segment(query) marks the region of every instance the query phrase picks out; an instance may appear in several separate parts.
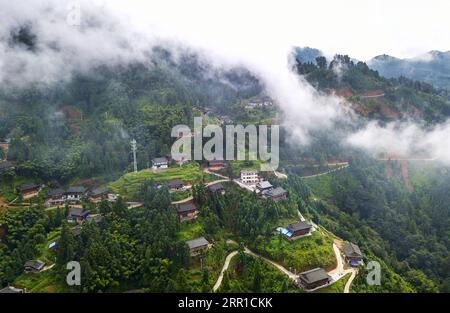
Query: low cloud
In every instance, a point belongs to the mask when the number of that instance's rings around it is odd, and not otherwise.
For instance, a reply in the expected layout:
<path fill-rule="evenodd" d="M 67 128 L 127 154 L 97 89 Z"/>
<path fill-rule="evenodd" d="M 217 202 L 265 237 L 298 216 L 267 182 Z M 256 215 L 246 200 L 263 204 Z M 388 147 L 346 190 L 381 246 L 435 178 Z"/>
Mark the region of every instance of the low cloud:
<path fill-rule="evenodd" d="M 0 19 L 2 27 L 0 29 L 0 83 L 17 86 L 24 86 L 28 84 L 37 82 L 50 83 L 63 79 L 68 79 L 74 71 L 86 71 L 99 64 L 120 64 L 134 60 L 143 60 L 153 41 L 150 34 L 137 33 L 132 30 L 131 23 L 125 24 L 124 20 L 115 16 L 104 6 L 90 4 L 85 1 L 44 1 L 40 0 L 30 1 L 8 1 L 0 0 L 1 4 Z M 70 14 L 77 14 L 76 7 L 81 8 L 80 25 L 73 24 Z"/>
<path fill-rule="evenodd" d="M 376 157 L 381 157 L 409 159 L 432 159 L 450 165 L 450 119 L 446 123 L 440 124 L 428 129 L 418 124 L 405 122 L 399 123 L 392 122 L 383 127 L 376 122 L 370 122 L 366 127 L 351 135 L 346 139 L 347 143 L 355 147 L 361 148 L 371 153 Z"/>
<path fill-rule="evenodd" d="M 275 99 L 282 110 L 283 122 L 294 142 L 300 145 L 309 143 L 315 130 L 334 131 L 341 122 L 351 124 L 355 114 L 340 97 L 320 93 L 293 71 L 288 57 L 294 44 L 301 44 L 321 47 L 315 40 L 302 42 L 302 38 L 320 38 L 309 34 L 314 30 L 296 27 L 292 24 L 299 16 L 287 7 L 264 2 L 245 3 L 229 2 L 214 5 L 209 1 L 202 1 L 196 4 L 183 2 L 148 2 L 132 1 L 129 5 L 113 0 L 106 2 L 39 0 L 25 2 L 0 0 L 1 5 L 0 18 L 2 25 L 0 32 L 0 85 L 24 86 L 30 83 L 41 82 L 50 83 L 70 78 L 74 71 L 86 71 L 100 64 L 115 65 L 138 61 L 149 61 L 151 48 L 161 44 L 176 54 L 181 46 L 197 51 L 214 66 L 226 68 L 244 66 L 257 75 L 264 84 L 268 94 Z M 447 162 L 450 158 L 448 139 L 450 128 L 448 123 L 428 129 L 412 123 L 390 124 L 384 127 L 374 123 L 349 136 L 345 143 L 376 153 L 394 150 L 399 153 L 407 155 L 425 151 L 432 157 Z M 75 7 L 78 3 L 81 10 L 80 25 L 73 25 L 67 20 Z M 275 14 L 286 18 L 271 21 Z M 330 37 L 325 35 L 326 42 L 330 42 Z M 256 6 L 262 11 L 254 12 Z"/>

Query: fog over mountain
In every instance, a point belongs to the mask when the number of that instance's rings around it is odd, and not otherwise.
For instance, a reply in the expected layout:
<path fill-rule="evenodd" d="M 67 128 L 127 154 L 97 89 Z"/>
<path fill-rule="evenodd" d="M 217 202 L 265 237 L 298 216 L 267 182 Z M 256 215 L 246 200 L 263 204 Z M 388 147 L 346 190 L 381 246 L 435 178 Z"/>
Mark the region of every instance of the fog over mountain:
<path fill-rule="evenodd" d="M 3 24 L 0 33 L 0 82 L 3 86 L 20 87 L 37 83 L 51 84 L 63 80 L 68 80 L 74 72 L 84 72 L 103 64 L 110 66 L 135 62 L 149 62 L 152 56 L 151 47 L 164 46 L 176 55 L 177 51 L 194 49 L 208 62 L 219 68 L 228 68 L 234 66 L 245 66 L 261 80 L 270 96 L 274 98 L 284 112 L 284 124 L 297 145 L 308 144 L 312 132 L 319 130 L 334 130 L 339 123 L 353 125 L 355 115 L 342 98 L 334 95 L 325 95 L 317 91 L 302 78 L 292 72 L 289 56 L 295 43 L 294 33 L 303 34 L 305 30 L 284 29 L 286 33 L 271 32 L 268 25 L 247 23 L 248 28 L 243 28 L 243 24 L 229 25 L 229 20 L 221 18 L 214 12 L 201 23 L 194 18 L 181 17 L 179 10 L 172 13 L 186 26 L 175 28 L 170 25 L 169 12 L 149 7 L 136 5 L 133 10 L 126 10 L 124 6 L 114 1 L 106 3 L 84 1 L 72 3 L 57 1 L 10 2 L 2 0 L 0 18 Z M 396 138 L 396 141 L 409 144 L 403 151 L 412 151 L 422 148 L 423 143 L 415 140 L 409 140 L 410 132 L 397 132 L 395 127 L 384 127 L 374 123 L 343 141 L 370 151 L 384 148 L 382 141 L 370 141 L 380 135 Z M 448 123 L 428 130 L 418 125 L 409 125 L 423 137 L 432 156 L 450 163 L 450 151 L 442 150 L 442 144 L 448 143 Z M 215 32 L 210 33 L 195 33 L 199 27 L 207 28 L 207 22 Z M 431 61 L 414 61 L 418 64 L 423 64 Z M 212 8 L 205 4 L 203 8 L 207 11 Z M 371 147 L 366 147 L 368 139 Z M 254 17 L 256 22 L 262 19 Z"/>
<path fill-rule="evenodd" d="M 402 59 L 387 55 L 379 55 L 368 61 L 368 65 L 372 68 L 378 71 L 382 75 L 390 78 L 403 76 L 412 79 L 429 83 L 439 88 L 450 89 L 450 51 L 443 52 L 434 50 L 414 57 Z"/>

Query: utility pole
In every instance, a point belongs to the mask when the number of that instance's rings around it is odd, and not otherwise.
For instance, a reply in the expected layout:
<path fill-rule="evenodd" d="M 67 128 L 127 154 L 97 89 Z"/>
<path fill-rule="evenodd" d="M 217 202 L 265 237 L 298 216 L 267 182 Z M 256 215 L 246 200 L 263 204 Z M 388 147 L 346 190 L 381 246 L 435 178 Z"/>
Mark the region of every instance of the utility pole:
<path fill-rule="evenodd" d="M 136 157 L 137 143 L 135 139 L 134 138 L 131 142 L 131 148 L 133 155 L 133 159 L 134 171 L 136 174 L 137 170 L 137 162 Z"/>

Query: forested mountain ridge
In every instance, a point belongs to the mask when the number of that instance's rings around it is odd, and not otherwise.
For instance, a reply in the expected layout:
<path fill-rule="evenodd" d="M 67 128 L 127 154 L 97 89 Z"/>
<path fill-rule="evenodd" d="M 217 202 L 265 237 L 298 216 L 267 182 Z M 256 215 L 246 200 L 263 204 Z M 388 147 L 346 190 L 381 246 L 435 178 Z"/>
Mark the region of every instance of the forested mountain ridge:
<path fill-rule="evenodd" d="M 305 156 L 320 160 L 333 158 L 350 160 L 350 166 L 347 170 L 327 176 L 310 179 L 306 181 L 313 192 L 327 201 L 312 206 L 314 215 L 329 229 L 346 239 L 366 243 L 375 254 L 389 264 L 419 291 L 433 291 L 438 287 L 443 291 L 448 291 L 450 280 L 448 274 L 449 256 L 448 227 L 450 223 L 447 203 L 450 199 L 444 189 L 448 189 L 450 176 L 447 168 L 441 164 L 427 161 L 412 161 L 378 160 L 360 151 L 344 151 L 330 143 L 332 139 L 322 136 L 315 139 L 310 150 Z M 387 79 L 361 62 L 356 63 L 347 56 L 337 55 L 330 61 L 319 55 L 314 62 L 296 62 L 295 69 L 312 84 L 325 93 L 335 93 L 345 97 L 357 112 L 368 120 L 377 120 L 383 123 L 392 121 L 413 120 L 430 125 L 448 120 L 450 113 L 450 100 L 447 92 L 435 89 L 432 85 L 403 78 L 395 79 Z M 429 278 L 435 282 L 430 284 Z"/>
<path fill-rule="evenodd" d="M 400 59 L 387 55 L 379 55 L 368 61 L 367 64 L 373 69 L 378 71 L 382 75 L 389 78 L 398 78 L 402 76 L 415 80 L 426 82 L 432 84 L 438 88 L 449 89 L 450 85 L 450 78 L 449 74 L 450 68 L 450 51 L 443 52 L 434 50 L 413 58 Z"/>
<path fill-rule="evenodd" d="M 450 94 L 444 90 L 437 90 L 433 85 L 408 79 L 403 77 L 397 78 L 386 78 L 380 75 L 377 71 L 370 69 L 368 65 L 362 62 L 353 60 L 347 55 L 336 55 L 332 60 L 328 60 L 323 56 L 318 56 L 314 62 L 301 62 L 297 60 L 295 66 L 298 73 L 302 75 L 317 88 L 326 92 L 333 92 L 348 99 L 353 105 L 354 110 L 364 116 L 386 121 L 393 120 L 398 120 L 410 118 L 418 120 L 424 120 L 430 123 L 444 122 L 450 115 Z"/>
<path fill-rule="evenodd" d="M 57 234 L 65 244 L 67 255 L 58 254 L 58 267 L 75 255 L 83 261 L 84 274 L 89 277 L 83 291 L 122 291 L 120 284 L 147 288 L 151 291 L 208 291 L 212 280 L 208 271 L 193 274 L 194 285 L 186 284 L 188 273 L 180 270 L 191 266 L 184 244 L 185 235 L 203 235 L 215 239 L 217 248 L 208 261 L 214 269 L 228 251 L 224 242 L 227 236 L 234 236 L 262 250 L 271 248 L 269 238 L 278 222 L 297 215 L 297 208 L 314 221 L 344 239 L 358 242 L 367 256 L 383 263 L 385 284 L 378 287 L 366 287 L 363 275 L 357 277 L 355 291 L 423 292 L 448 291 L 448 203 L 449 172 L 424 169 L 421 175 L 410 175 L 413 191 L 407 190 L 396 162 L 379 162 L 362 152 L 340 146 L 338 141 L 319 133 L 309 147 L 296 148 L 287 144 L 286 130 L 282 132 L 281 168 L 290 176 L 288 181 L 280 182 L 292 195 L 288 203 L 280 205 L 260 203 L 252 194 L 244 194 L 230 187 L 230 196 L 206 199 L 204 189 L 196 190 L 195 200 L 202 202 L 201 223 L 186 230 L 176 221 L 167 190 L 156 191 L 153 182 L 147 182 L 139 189 L 144 208 L 129 212 L 122 200 L 113 205 L 104 203 L 92 208 L 95 212 L 109 214 L 104 226 L 88 225 L 74 244 L 69 228 L 62 221 L 67 212 L 63 209 L 48 214 L 37 208 L 11 211 L 1 217 L 2 222 L 14 227 L 9 242 L 0 249 L 3 259 L 0 269 L 5 284 L 15 279 L 21 271 L 24 259 L 35 257 L 41 253 L 35 243 L 43 245 Z M 239 112 L 232 112 L 240 102 L 263 93 L 263 86 L 250 72 L 241 68 L 225 71 L 213 68 L 195 55 L 188 54 L 176 59 L 165 49 L 155 49 L 157 57 L 147 64 L 135 64 L 111 68 L 101 66 L 88 73 L 76 73 L 72 80 L 51 86 L 38 85 L 21 90 L 2 90 L 0 101 L 0 137 L 12 139 L 8 159 L 17 164 L 17 175 L 29 181 L 43 182 L 51 186 L 67 185 L 74 180 L 101 176 L 106 183 L 131 170 L 129 142 L 134 137 L 138 142 L 138 165 L 148 167 L 151 158 L 170 153 L 170 128 L 177 124 L 191 124 L 196 110 L 207 107 L 241 117 L 244 122 L 250 113 L 239 105 Z M 448 94 L 429 85 L 405 79 L 386 79 L 362 63 L 356 63 L 347 56 L 336 56 L 331 62 L 320 56 L 313 62 L 296 62 L 294 69 L 321 92 L 338 94 L 348 99 L 358 113 L 367 120 L 376 119 L 383 122 L 407 118 L 422 119 L 431 124 L 444 120 L 450 115 Z M 327 171 L 330 160 L 349 161 L 349 168 L 318 179 L 307 180 L 299 167 L 307 163 L 319 171 Z M 312 252 L 304 262 L 319 263 L 324 256 Z M 323 247 L 325 238 L 315 238 L 307 245 Z M 117 270 L 110 276 L 107 267 L 111 262 Z M 386 176 L 387 166 L 392 166 L 394 174 Z M 12 185 L 6 177 L 1 186 Z M 274 113 L 261 108 L 260 114 Z"/>
<path fill-rule="evenodd" d="M 153 157 L 169 153 L 171 144 L 166 138 L 170 138 L 171 126 L 179 124 L 189 124 L 192 119 L 192 109 L 208 106 L 219 110 L 227 104 L 236 102 L 240 98 L 247 98 L 260 93 L 261 87 L 260 82 L 244 69 L 237 68 L 226 71 L 215 69 L 194 54 L 186 53 L 176 58 L 168 51 L 161 48 L 155 48 L 151 59 L 145 64 L 138 63 L 114 67 L 101 66 L 86 73 L 74 73 L 71 80 L 49 85 L 37 84 L 21 89 L 1 89 L 0 96 L 0 138 L 11 138 L 11 148 L 8 154 L 8 159 L 17 163 L 19 173 L 25 175 L 36 175 L 45 180 L 55 179 L 66 182 L 76 176 L 84 177 L 124 171 L 129 163 L 129 141 L 134 137 L 138 142 L 139 165 L 146 166 Z"/>

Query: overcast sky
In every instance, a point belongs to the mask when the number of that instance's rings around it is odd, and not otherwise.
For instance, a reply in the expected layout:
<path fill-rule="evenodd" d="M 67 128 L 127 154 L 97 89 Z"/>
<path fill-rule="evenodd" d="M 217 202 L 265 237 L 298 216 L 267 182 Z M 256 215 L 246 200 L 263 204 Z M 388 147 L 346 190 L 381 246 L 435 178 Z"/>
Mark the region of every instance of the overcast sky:
<path fill-rule="evenodd" d="M 142 27 L 147 23 L 159 28 L 159 31 L 165 31 L 205 46 L 229 53 L 243 53 L 254 52 L 254 48 L 271 50 L 273 45 L 279 48 L 294 45 L 316 47 L 328 54 L 345 53 L 362 60 L 367 60 L 377 55 L 385 53 L 400 57 L 411 57 L 432 50 L 450 51 L 450 1 L 426 0 L 353 0 L 337 1 L 325 0 L 303 1 L 228 0 L 224 1 L 202 0 L 177 1 L 173 0 L 157 1 L 139 0 L 108 2 L 107 6 L 130 13 Z M 96 3 L 107 3 L 100 0 Z"/>
<path fill-rule="evenodd" d="M 290 71 L 287 56 L 293 46 L 307 46 L 320 49 L 328 56 L 338 53 L 366 61 L 375 56 L 384 53 L 399 57 L 413 57 L 432 50 L 450 51 L 450 1 L 386 0 L 297 1 L 233 0 L 220 1 L 208 0 L 36 0 L 0 0 L 0 87 L 3 83 L 24 86 L 31 82 L 53 82 L 63 79 L 69 79 L 74 71 L 88 70 L 102 63 L 112 65 L 148 59 L 147 53 L 152 46 L 161 44 L 167 47 L 198 48 L 207 59 L 219 66 L 243 65 L 259 77 L 265 86 L 265 91 L 277 101 L 284 113 L 284 124 L 299 144 L 308 144 L 313 130 L 333 129 L 337 121 L 347 120 L 352 113 L 340 98 L 319 93 L 301 77 Z M 418 125 L 395 125 L 385 128 L 373 124 L 350 137 L 349 143 L 369 150 L 384 151 L 403 142 L 403 153 L 426 147 L 431 155 L 450 164 L 450 151 L 448 147 L 450 128 L 450 120 L 429 132 Z M 35 47 L 30 49 L 20 44 L 11 44 L 11 35 L 24 25 L 31 25 L 31 31 L 36 37 Z M 74 4 L 79 7 L 80 26 L 69 23 L 67 17 L 72 16 Z M 394 141 L 374 140 L 393 137 Z M 183 45 L 171 45 L 180 41 Z"/>

